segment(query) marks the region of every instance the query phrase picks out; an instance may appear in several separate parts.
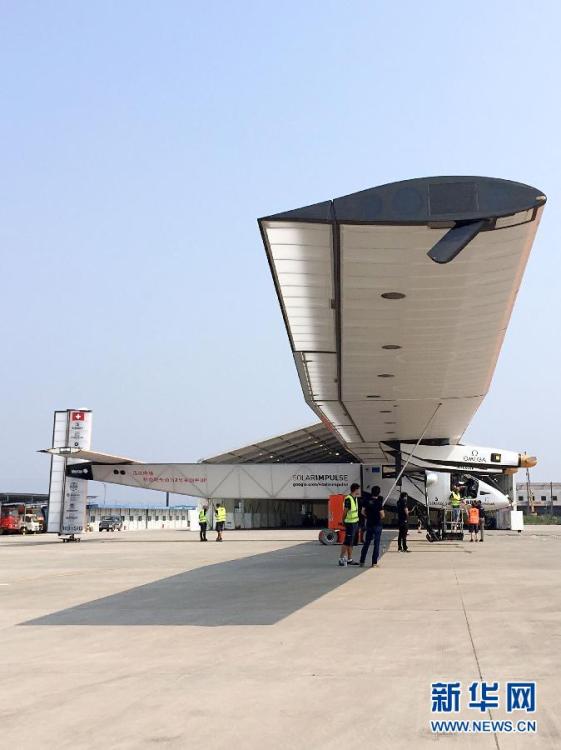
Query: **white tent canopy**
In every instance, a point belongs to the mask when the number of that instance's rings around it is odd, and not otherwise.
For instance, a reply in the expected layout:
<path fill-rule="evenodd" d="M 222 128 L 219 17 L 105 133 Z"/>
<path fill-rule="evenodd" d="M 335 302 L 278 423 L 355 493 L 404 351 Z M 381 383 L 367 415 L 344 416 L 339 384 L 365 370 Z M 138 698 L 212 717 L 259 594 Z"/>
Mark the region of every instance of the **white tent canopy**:
<path fill-rule="evenodd" d="M 356 458 L 346 450 L 335 434 L 324 425 L 320 423 L 271 438 L 256 442 L 250 445 L 206 459 L 203 463 L 221 464 L 254 463 L 260 464 L 281 463 L 337 463 L 356 462 Z"/>

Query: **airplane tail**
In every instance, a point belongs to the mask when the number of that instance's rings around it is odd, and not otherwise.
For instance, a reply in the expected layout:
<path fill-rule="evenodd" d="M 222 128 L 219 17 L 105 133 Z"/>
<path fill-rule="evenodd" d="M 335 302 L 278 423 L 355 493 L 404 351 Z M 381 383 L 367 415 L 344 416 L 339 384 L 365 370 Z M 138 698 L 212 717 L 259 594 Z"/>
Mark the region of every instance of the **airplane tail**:
<path fill-rule="evenodd" d="M 49 488 L 49 499 L 47 531 L 61 535 L 72 535 L 81 533 L 84 529 L 87 495 L 87 482 L 66 477 L 66 464 L 77 460 L 68 458 L 68 454 L 72 449 L 89 450 L 91 445 L 92 423 L 92 410 L 81 408 L 54 412 L 52 448 L 47 451 L 52 454 Z"/>

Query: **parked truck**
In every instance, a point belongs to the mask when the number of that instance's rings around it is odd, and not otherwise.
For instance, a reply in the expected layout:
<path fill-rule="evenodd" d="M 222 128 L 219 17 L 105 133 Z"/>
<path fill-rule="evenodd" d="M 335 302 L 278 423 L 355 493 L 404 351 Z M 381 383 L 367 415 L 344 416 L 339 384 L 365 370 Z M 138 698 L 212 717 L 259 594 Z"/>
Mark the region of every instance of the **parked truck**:
<path fill-rule="evenodd" d="M 29 533 L 33 534 L 43 531 L 43 523 L 39 516 L 30 509 L 23 505 L 5 505 L 1 507 L 0 516 L 0 534 L 8 534 L 13 533 L 25 535 Z"/>

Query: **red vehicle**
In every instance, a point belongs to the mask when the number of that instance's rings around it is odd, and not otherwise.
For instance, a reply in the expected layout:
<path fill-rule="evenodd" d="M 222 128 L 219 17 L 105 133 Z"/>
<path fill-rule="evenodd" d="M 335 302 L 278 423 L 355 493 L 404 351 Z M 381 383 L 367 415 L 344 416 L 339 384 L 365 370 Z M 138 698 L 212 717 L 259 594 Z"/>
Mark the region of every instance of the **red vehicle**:
<path fill-rule="evenodd" d="M 0 534 L 19 533 L 19 534 L 38 533 L 42 530 L 42 524 L 38 516 L 34 513 L 32 508 L 28 508 L 24 505 L 3 505 L 0 512 Z"/>

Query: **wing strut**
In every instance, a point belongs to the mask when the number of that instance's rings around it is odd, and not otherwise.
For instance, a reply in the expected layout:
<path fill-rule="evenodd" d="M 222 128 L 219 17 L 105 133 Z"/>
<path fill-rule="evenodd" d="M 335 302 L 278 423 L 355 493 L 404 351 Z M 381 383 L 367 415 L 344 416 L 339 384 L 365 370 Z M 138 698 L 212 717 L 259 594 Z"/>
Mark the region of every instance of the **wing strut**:
<path fill-rule="evenodd" d="M 439 402 L 434 412 L 427 423 L 422 433 L 414 447 L 400 471 L 387 494 L 382 504 L 382 508 L 383 507 L 401 478 L 414 453 L 414 452 L 421 442 L 425 434 L 430 426 L 438 411 L 442 405 L 442 402 Z"/>

